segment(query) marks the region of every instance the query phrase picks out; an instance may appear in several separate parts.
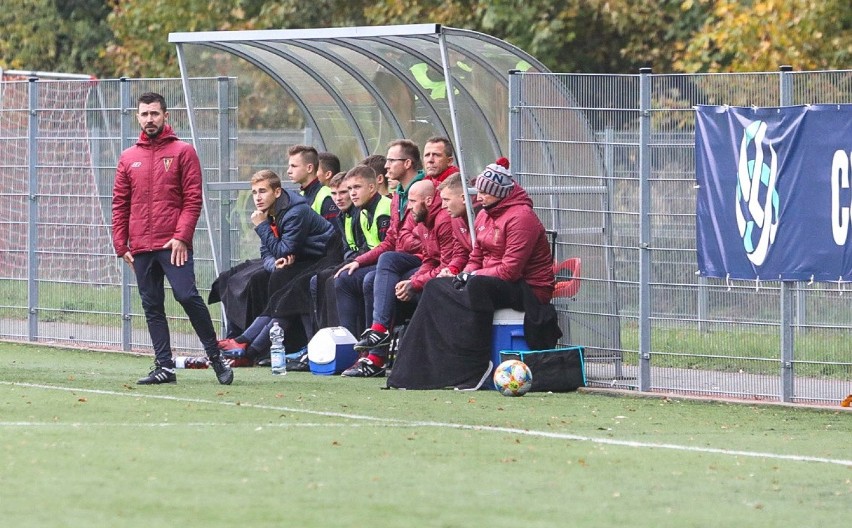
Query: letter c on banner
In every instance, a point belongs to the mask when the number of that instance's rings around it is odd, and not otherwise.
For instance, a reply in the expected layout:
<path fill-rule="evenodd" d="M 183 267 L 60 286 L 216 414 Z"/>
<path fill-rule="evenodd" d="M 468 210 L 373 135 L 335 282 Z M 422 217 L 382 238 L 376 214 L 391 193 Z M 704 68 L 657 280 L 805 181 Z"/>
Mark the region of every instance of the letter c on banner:
<path fill-rule="evenodd" d="M 849 224 L 850 218 L 850 210 L 849 206 L 840 207 L 840 188 L 849 189 L 849 175 L 850 161 L 852 161 L 852 152 L 849 157 L 843 150 L 839 150 L 834 153 L 831 171 L 831 207 L 832 229 L 834 240 L 837 245 L 841 246 L 845 245 L 848 237 Z"/>

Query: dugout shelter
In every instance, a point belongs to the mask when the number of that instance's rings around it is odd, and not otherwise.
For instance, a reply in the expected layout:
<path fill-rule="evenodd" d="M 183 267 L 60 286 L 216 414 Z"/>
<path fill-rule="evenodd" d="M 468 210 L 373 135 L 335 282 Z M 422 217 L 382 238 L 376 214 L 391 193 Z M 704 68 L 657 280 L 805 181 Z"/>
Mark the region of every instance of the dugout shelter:
<path fill-rule="evenodd" d="M 338 155 L 345 166 L 350 166 L 368 155 L 383 152 L 390 140 L 407 137 L 421 144 L 428 137 L 441 134 L 453 140 L 457 150 L 457 162 L 462 170 L 473 173 L 508 151 L 508 71 L 513 70 L 545 72 L 547 68 L 523 50 L 490 35 L 433 24 L 285 30 L 171 33 L 168 40 L 176 45 L 194 138 L 200 133 L 193 117 L 195 108 L 208 104 L 194 92 L 192 79 L 226 76 L 236 80 L 239 108 L 278 116 L 279 121 L 300 122 L 307 143 Z M 260 128 L 270 124 L 265 116 L 239 116 L 240 128 Z"/>
<path fill-rule="evenodd" d="M 220 270 L 239 260 L 239 247 L 227 234 L 242 224 L 230 211 L 234 193 L 245 188 L 253 171 L 268 167 L 282 175 L 286 173 L 288 146 L 301 142 L 338 155 L 344 170 L 371 154 L 384 154 L 389 141 L 407 137 L 422 147 L 428 137 L 439 135 L 453 140 L 457 162 L 466 185 L 488 164 L 501 156 L 509 157 L 515 177 L 527 189 L 545 226 L 558 234 L 557 248 L 580 235 L 583 207 L 576 204 L 598 198 L 603 166 L 593 135 L 581 111 L 561 112 L 558 107 L 576 105 L 570 90 L 557 78 L 541 76 L 534 90 L 524 90 L 513 74 L 540 76 L 550 72 L 540 61 L 517 47 L 491 35 L 434 24 L 308 29 L 171 33 L 168 40 L 176 45 L 191 136 L 206 163 L 208 224 L 223 237 L 212 241 Z M 547 139 L 561 136 L 564 131 L 573 131 L 580 140 L 551 142 Z M 600 220 L 593 229 L 597 238 L 609 236 Z M 220 89 L 213 93 L 207 88 L 211 79 L 217 79 Z M 207 110 L 218 108 L 217 120 Z M 600 259 L 602 271 L 611 268 Z M 469 203 L 469 224 L 474 223 Z"/>

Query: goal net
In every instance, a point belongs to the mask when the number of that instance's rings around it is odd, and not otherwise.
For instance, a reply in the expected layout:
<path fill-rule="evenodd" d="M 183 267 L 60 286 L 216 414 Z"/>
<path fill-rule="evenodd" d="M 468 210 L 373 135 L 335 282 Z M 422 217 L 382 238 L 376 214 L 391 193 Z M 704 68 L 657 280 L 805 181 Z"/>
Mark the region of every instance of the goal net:
<path fill-rule="evenodd" d="M 97 80 L 85 76 L 36 72 L 0 71 L 0 279 L 23 279 L 28 277 L 30 243 L 34 244 L 37 272 L 39 280 L 99 284 L 116 284 L 120 275 L 118 262 L 112 251 L 109 221 L 111 196 L 103 196 L 99 191 L 96 172 L 92 157 L 88 121 L 90 96 L 97 87 Z M 37 75 L 35 107 L 30 102 L 30 80 Z M 36 233 L 34 240 L 29 239 L 33 220 Z M 31 114 L 35 120 L 36 127 L 30 128 Z M 32 203 L 36 210 L 35 219 L 31 218 Z M 30 188 L 32 177 L 36 181 L 35 189 Z"/>

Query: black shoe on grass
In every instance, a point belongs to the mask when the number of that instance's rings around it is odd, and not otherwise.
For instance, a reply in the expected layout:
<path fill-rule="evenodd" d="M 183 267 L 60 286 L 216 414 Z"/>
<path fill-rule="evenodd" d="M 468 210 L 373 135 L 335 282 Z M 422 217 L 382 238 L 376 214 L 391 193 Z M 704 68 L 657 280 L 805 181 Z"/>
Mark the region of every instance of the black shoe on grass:
<path fill-rule="evenodd" d="M 221 355 L 218 355 L 210 359 L 210 364 L 215 372 L 215 373 L 220 384 L 225 385 L 229 385 L 232 383 L 234 376 L 233 371 L 230 366 L 227 365 Z"/>
<path fill-rule="evenodd" d="M 380 367 L 376 365 L 368 357 L 359 358 L 354 365 L 342 373 L 341 376 L 346 377 L 384 377 L 386 373 L 385 367 Z"/>
<path fill-rule="evenodd" d="M 307 352 L 306 352 L 297 358 L 290 359 L 286 359 L 286 370 L 292 372 L 310 372 L 310 366 Z"/>
<path fill-rule="evenodd" d="M 174 368 L 165 368 L 155 365 L 155 367 L 151 370 L 147 376 L 138 380 L 136 384 L 144 385 L 167 384 L 172 384 L 176 383 L 176 376 Z"/>

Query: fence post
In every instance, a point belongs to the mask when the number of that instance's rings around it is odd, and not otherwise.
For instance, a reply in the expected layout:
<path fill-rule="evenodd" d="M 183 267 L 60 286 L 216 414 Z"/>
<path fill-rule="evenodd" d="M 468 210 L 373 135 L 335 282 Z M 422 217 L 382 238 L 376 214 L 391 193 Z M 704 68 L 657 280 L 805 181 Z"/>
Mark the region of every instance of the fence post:
<path fill-rule="evenodd" d="M 508 154 L 511 162 L 514 167 L 522 167 L 520 142 L 519 141 L 521 129 L 521 116 L 520 109 L 521 99 L 520 95 L 521 83 L 521 71 L 512 69 L 508 71 L 509 79 L 509 99 L 508 118 L 509 150 Z"/>
<path fill-rule="evenodd" d="M 39 269 L 38 248 L 38 110 L 38 77 L 30 77 L 28 85 L 28 190 L 28 251 L 27 255 L 28 271 L 28 339 L 34 342 L 38 337 L 38 315 L 39 299 L 38 276 Z"/>
<path fill-rule="evenodd" d="M 708 298 L 708 285 L 706 277 L 700 276 L 698 277 L 697 300 L 697 308 L 698 330 L 699 334 L 703 334 L 709 331 L 709 327 L 706 323 L 709 315 Z"/>
<path fill-rule="evenodd" d="M 229 78 L 221 75 L 217 80 L 218 126 L 219 158 L 219 182 L 231 182 L 230 165 L 231 150 L 230 145 L 230 124 L 229 115 L 230 105 Z M 231 228 L 230 224 L 231 206 L 231 191 L 221 191 L 220 196 L 220 235 L 217 270 L 228 270 L 231 266 Z M 215 250 L 213 258 L 217 257 Z M 212 230 L 212 225 L 207 227 Z"/>
<path fill-rule="evenodd" d="M 612 217 L 615 192 L 614 183 L 616 176 L 615 147 L 616 137 L 614 129 L 607 126 L 604 130 L 604 144 L 603 157 L 606 193 L 602 205 L 604 216 L 603 223 L 605 246 L 604 257 L 606 284 L 606 308 L 609 314 L 606 325 L 612 325 L 612 321 L 618 318 L 618 304 L 616 300 L 618 295 L 615 277 L 615 262 Z M 620 324 L 616 323 L 617 328 L 614 332 L 617 336 L 616 343 L 613 347 L 614 369 L 614 379 L 623 379 L 623 354 L 620 333 Z"/>
<path fill-rule="evenodd" d="M 122 262 L 121 289 L 121 317 L 122 321 L 121 340 L 122 349 L 126 351 L 131 350 L 132 340 L 131 297 L 130 293 L 131 273 L 130 267 Z M 127 78 L 123 77 L 119 81 L 120 94 L 119 92 L 120 147 L 121 151 L 131 146 L 130 129 L 130 84 Z"/>
<path fill-rule="evenodd" d="M 794 353 L 793 310 L 794 302 L 793 291 L 794 281 L 781 281 L 780 300 L 781 333 L 780 337 L 781 397 L 783 402 L 792 402 L 794 395 Z M 781 65 L 780 70 L 780 106 L 790 106 L 792 98 L 792 79 L 791 75 L 792 67 L 788 65 Z"/>
<path fill-rule="evenodd" d="M 651 353 L 651 297 L 650 292 L 651 258 L 651 232 L 650 217 L 651 209 L 650 168 L 651 92 L 651 68 L 640 68 L 640 102 L 639 172 L 640 194 L 639 214 L 640 220 L 639 247 L 639 364 L 638 387 L 640 391 L 649 391 L 651 387 L 650 371 Z"/>

